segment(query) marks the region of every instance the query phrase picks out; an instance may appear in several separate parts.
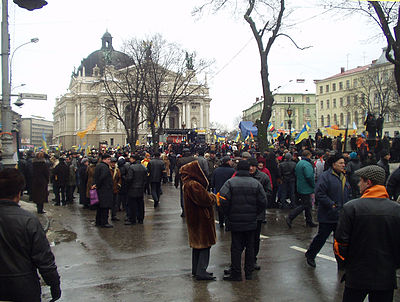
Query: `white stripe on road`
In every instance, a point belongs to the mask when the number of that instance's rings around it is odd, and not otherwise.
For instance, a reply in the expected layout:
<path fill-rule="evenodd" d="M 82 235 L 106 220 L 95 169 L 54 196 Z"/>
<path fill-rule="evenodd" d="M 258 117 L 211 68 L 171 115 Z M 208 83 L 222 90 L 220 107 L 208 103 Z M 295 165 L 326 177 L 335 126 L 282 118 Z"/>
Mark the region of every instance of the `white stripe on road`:
<path fill-rule="evenodd" d="M 336 262 L 336 259 L 334 257 L 328 256 L 321 254 L 317 254 L 317 258 L 318 257 L 328 260 Z M 301 252 L 307 252 L 307 250 L 303 248 L 295 246 L 290 246 L 290 248 Z"/>
<path fill-rule="evenodd" d="M 270 237 L 260 234 L 260 238 L 262 239 L 266 239 Z M 219 221 L 215 220 L 216 223 L 219 224 Z"/>

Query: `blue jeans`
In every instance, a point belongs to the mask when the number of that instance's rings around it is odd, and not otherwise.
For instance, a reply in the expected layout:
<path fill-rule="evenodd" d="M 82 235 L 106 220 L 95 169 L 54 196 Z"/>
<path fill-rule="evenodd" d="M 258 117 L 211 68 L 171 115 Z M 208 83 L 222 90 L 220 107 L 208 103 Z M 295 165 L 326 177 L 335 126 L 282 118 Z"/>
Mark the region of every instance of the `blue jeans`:
<path fill-rule="evenodd" d="M 316 255 L 317 255 L 324 245 L 327 239 L 332 232 L 335 232 L 337 225 L 337 223 L 319 223 L 319 226 L 317 235 L 315 236 L 306 253 L 306 257 L 308 258 L 315 259 Z"/>

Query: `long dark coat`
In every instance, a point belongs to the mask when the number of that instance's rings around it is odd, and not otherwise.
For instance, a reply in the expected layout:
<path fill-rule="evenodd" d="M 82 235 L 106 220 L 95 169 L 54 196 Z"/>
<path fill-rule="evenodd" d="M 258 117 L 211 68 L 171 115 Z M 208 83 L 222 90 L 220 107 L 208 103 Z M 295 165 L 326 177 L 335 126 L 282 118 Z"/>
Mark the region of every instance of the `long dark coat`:
<path fill-rule="evenodd" d="M 83 164 L 79 167 L 79 172 L 80 182 L 79 186 L 80 204 L 88 205 L 87 204 L 89 203 L 86 194 L 87 185 L 88 179 L 88 172 L 87 174 L 88 168 L 89 167 Z"/>
<path fill-rule="evenodd" d="M 113 202 L 113 181 L 109 165 L 101 161 L 95 168 L 94 180 L 94 184 L 96 185 L 99 201 L 99 206 L 102 208 L 112 208 Z"/>
<path fill-rule="evenodd" d="M 32 199 L 36 204 L 40 204 L 48 202 L 48 188 L 49 178 L 50 174 L 48 166 L 44 160 L 38 160 L 34 159 L 32 166 L 33 166 L 32 173 Z"/>
<path fill-rule="evenodd" d="M 213 205 L 216 203 L 216 197 L 214 194 L 207 191 L 208 181 L 205 175 L 201 169 L 198 161 L 193 161 L 183 166 L 179 171 L 182 177 L 184 196 L 184 205 L 186 216 L 190 247 L 196 249 L 208 248 L 216 243 L 216 235 L 214 213 Z"/>

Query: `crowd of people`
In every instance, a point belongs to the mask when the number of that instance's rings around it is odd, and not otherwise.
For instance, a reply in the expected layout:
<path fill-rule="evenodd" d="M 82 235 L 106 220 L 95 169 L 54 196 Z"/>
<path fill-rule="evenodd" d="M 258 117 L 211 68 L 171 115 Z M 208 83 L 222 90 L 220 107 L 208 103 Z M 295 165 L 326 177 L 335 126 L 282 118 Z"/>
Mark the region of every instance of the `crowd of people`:
<path fill-rule="evenodd" d="M 331 233 L 340 229 L 340 236 L 335 236 L 335 249 L 339 269 L 345 268 L 348 276 L 344 301 L 359 301 L 351 299 L 361 293 L 356 290 L 375 291 L 379 301 L 388 301 L 395 284 L 395 271 L 400 265 L 400 256 L 393 253 L 400 251 L 400 239 L 389 233 L 395 231 L 394 227 L 400 227 L 400 206 L 393 202 L 400 198 L 400 167 L 391 173 L 389 165 L 391 158 L 399 158 L 395 140 L 388 144 L 386 137 L 372 141 L 360 136 L 352 136 L 345 140 L 340 136 L 333 139 L 325 137 L 318 131 L 314 140 L 310 138 L 297 145 L 292 142 L 289 136 L 280 136 L 265 152 L 260 152 L 256 143 L 188 144 L 165 144 L 157 150 L 142 147 L 132 151 L 128 148 L 93 150 L 88 154 L 71 151 L 47 153 L 29 151 L 21 156 L 18 167 L 25 180 L 25 189 L 30 201 L 36 202 L 38 215 L 46 212 L 44 206 L 48 201 L 48 187 L 51 182 L 54 194 L 54 206 L 66 206 L 73 203 L 76 195 L 84 209 L 96 210 L 95 225 L 104 228 L 112 228 L 114 223 L 120 220 L 118 212 L 124 211 L 124 225 L 143 224 L 145 217 L 144 196 L 148 195 L 155 208 L 159 207 L 164 184 L 169 183 L 180 189 L 181 217 L 186 217 L 190 245 L 192 249 L 192 274 L 199 280 L 216 280 L 207 270 L 211 246 L 216 243 L 214 210 L 217 214 L 219 227 L 232 233 L 231 254 L 231 266 L 225 270 L 225 280 L 241 281 L 241 254 L 245 250 L 245 263 L 244 267 L 246 279 L 251 280 L 253 271 L 261 269 L 256 259 L 259 252 L 262 223 L 266 223 L 265 209 L 277 208 L 288 209 L 286 223 L 289 228 L 293 228 L 293 222 L 303 211 L 306 227 L 319 228 L 305 255 L 307 263 L 312 267 L 316 267 L 315 258 Z M 354 271 L 358 260 L 353 257 L 366 243 L 360 239 L 368 235 L 378 243 L 385 239 L 385 245 L 373 251 L 377 262 L 382 261 L 387 273 L 377 274 L 374 270 L 380 270 L 379 265 L 362 275 Z M 364 223 L 372 221 L 380 226 L 379 232 L 369 226 L 367 235 L 359 233 L 352 229 L 355 220 Z M 382 209 L 372 203 L 370 208 L 362 208 L 362 199 L 381 199 Z M 381 283 L 373 283 L 369 274 L 379 275 Z M 318 225 L 311 214 L 314 207 L 317 211 Z M 358 238 L 356 252 L 353 242 L 353 235 Z M 363 219 L 363 211 L 373 218 Z M 364 263 L 366 271 L 370 264 Z M 92 194 L 94 190 L 97 194 L 95 199 Z M 389 261 L 382 258 L 393 257 Z"/>

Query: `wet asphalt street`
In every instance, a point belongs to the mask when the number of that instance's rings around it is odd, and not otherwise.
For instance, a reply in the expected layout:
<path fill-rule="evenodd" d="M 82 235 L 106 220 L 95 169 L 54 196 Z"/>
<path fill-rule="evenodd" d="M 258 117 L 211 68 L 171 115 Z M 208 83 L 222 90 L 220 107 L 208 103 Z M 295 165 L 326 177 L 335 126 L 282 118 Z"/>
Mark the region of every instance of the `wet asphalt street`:
<path fill-rule="evenodd" d="M 158 208 L 154 210 L 152 201 L 145 197 L 146 213 L 144 225 L 124 226 L 124 212 L 117 213 L 121 221 L 114 222 L 114 228 L 108 229 L 94 227 L 95 211 L 83 209 L 76 203 L 79 195 L 75 194 L 75 204 L 64 207 L 56 207 L 50 204 L 44 205 L 51 223 L 48 235 L 52 245 L 61 278 L 63 294 L 60 301 L 192 301 L 200 302 L 219 301 L 341 301 L 343 289 L 337 269 L 332 250 L 332 236 L 317 258 L 317 266 L 314 270 L 306 264 L 303 250 L 307 248 L 317 229 L 306 228 L 303 217 L 297 217 L 293 224 L 293 228 L 289 230 L 284 219 L 289 210 L 268 210 L 267 224 L 263 225 L 262 238 L 258 262 L 262 270 L 254 272 L 253 280 L 238 282 L 223 281 L 223 270 L 230 264 L 230 233 L 217 227 L 217 244 L 211 248 L 211 255 L 209 269 L 217 277 L 217 281 L 197 281 L 191 277 L 191 251 L 189 247 L 185 220 L 180 217 L 179 190 L 167 183 L 163 188 L 163 194 Z M 49 287 L 43 287 L 43 301 L 50 301 Z M 396 291 L 394 301 L 400 301 L 400 294 Z"/>

